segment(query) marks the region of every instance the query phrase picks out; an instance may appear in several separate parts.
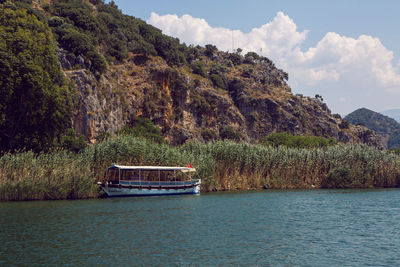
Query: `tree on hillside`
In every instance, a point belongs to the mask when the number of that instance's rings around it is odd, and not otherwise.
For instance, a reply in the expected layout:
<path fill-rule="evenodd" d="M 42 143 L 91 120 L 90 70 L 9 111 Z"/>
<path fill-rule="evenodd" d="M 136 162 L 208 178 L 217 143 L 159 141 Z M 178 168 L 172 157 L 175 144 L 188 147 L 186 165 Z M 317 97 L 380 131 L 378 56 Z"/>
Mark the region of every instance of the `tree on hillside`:
<path fill-rule="evenodd" d="M 29 13 L 24 9 L 17 9 L 13 3 L 7 2 L 0 5 L 0 127 L 0 150 L 32 149 L 36 151 L 42 150 L 51 145 L 54 141 L 70 124 L 72 112 L 72 94 L 61 71 L 59 62 L 56 53 L 56 46 L 51 31 L 48 26 L 38 20 L 34 15 Z"/>

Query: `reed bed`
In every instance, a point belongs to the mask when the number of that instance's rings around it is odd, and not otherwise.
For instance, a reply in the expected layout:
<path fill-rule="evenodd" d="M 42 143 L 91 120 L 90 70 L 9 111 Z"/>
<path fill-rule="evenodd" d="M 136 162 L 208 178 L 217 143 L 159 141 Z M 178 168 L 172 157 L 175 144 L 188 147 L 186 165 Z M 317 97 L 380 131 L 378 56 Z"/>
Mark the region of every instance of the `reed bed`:
<path fill-rule="evenodd" d="M 90 164 L 85 157 L 65 151 L 52 152 L 54 153 L 36 155 L 32 152 L 27 152 L 15 154 L 9 154 L 3 155 L 0 159 L 0 200 L 36 200 L 59 199 L 75 199 L 93 197 L 97 197 L 97 190 L 93 185 L 93 175 L 90 168 Z"/>
<path fill-rule="evenodd" d="M 268 146 L 222 141 L 206 143 L 191 142 L 179 147 L 174 147 L 164 144 L 158 144 L 142 139 L 126 136 L 115 136 L 101 143 L 87 147 L 83 152 L 76 154 L 66 151 L 56 151 L 46 154 L 35 154 L 31 152 L 12 154 L 5 154 L 0 157 L 0 200 L 74 199 L 99 197 L 101 193 L 94 182 L 103 180 L 105 169 L 113 163 L 128 165 L 153 165 L 186 166 L 190 163 L 193 167 L 197 168 L 199 177 L 203 180 L 202 190 L 256 189 L 265 187 L 282 189 L 289 188 L 306 188 L 317 187 L 346 188 L 395 187 L 400 184 L 400 157 L 394 154 L 363 145 L 341 145 L 324 148 L 304 149 L 281 147 L 276 148 Z"/>
<path fill-rule="evenodd" d="M 190 150 L 194 154 L 210 154 L 214 161 L 214 184 L 210 185 L 222 189 L 235 188 L 240 189 L 270 187 L 268 188 L 300 188 L 323 187 L 325 180 L 329 177 L 334 180 L 342 177 L 332 177 L 332 171 L 343 169 L 348 170 L 348 180 L 346 184 L 340 187 L 355 187 L 359 188 L 374 187 L 394 187 L 399 184 L 400 174 L 400 162 L 398 156 L 387 151 L 382 151 L 363 145 L 342 145 L 325 148 L 301 149 L 282 147 L 275 148 L 267 146 L 255 145 L 244 143 L 236 143 L 227 141 L 205 144 L 188 144 L 181 148 Z"/>

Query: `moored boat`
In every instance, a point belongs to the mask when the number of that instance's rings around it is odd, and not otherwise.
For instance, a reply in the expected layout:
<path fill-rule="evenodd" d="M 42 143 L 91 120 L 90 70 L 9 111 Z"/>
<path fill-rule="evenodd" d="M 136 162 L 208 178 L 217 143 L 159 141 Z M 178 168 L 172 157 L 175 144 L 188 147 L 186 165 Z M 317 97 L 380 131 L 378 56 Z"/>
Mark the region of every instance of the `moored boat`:
<path fill-rule="evenodd" d="M 99 182 L 99 184 L 104 191 L 109 197 L 120 196 L 142 196 L 165 195 L 188 194 L 200 194 L 201 179 L 193 179 L 192 174 L 196 172 L 196 168 L 186 167 L 149 166 L 124 166 L 114 164 L 108 168 L 105 175 L 104 183 Z"/>

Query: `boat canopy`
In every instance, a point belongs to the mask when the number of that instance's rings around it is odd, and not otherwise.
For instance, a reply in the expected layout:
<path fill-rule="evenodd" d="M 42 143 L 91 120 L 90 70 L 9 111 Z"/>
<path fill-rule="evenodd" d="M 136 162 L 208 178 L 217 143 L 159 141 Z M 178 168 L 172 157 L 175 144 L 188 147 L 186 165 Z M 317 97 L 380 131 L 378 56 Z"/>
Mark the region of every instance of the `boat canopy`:
<path fill-rule="evenodd" d="M 178 167 L 158 166 L 126 166 L 113 164 L 113 165 L 108 168 L 110 170 L 114 169 L 127 170 L 132 170 L 151 171 L 172 171 L 191 172 L 195 172 L 196 170 L 195 168 L 183 167 Z"/>

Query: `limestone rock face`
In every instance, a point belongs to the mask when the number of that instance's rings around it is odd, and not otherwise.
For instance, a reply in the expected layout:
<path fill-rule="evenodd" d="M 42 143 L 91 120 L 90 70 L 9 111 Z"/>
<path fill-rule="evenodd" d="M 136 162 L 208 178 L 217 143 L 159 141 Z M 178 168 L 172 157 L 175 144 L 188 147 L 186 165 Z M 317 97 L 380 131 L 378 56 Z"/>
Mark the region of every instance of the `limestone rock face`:
<path fill-rule="evenodd" d="M 108 132 L 113 133 L 125 125 L 127 120 L 123 113 L 120 94 L 119 92 L 115 92 L 114 88 L 118 87 L 118 84 L 114 84 L 114 81 L 109 81 L 107 74 L 96 78 L 89 70 L 90 66 L 90 62 L 86 62 L 82 57 L 72 57 L 67 55 L 65 51 L 61 50 L 58 53 L 58 57 L 65 74 L 74 84 L 77 92 L 76 107 L 72 121 L 72 125 L 75 131 L 79 135 L 85 135 L 90 140 L 95 140 L 99 133 L 104 132 Z M 73 66 L 85 67 L 78 69 L 73 69 Z"/>
<path fill-rule="evenodd" d="M 102 132 L 113 133 L 127 124 L 132 117 L 143 116 L 150 118 L 161 130 L 171 144 L 181 144 L 189 140 L 212 140 L 221 138 L 228 133 L 234 134 L 235 139 L 255 142 L 271 133 L 284 131 L 298 135 L 312 135 L 336 138 L 343 143 L 363 143 L 379 147 L 383 147 L 375 133 L 362 126 L 354 126 L 345 122 L 337 115 L 332 115 L 326 104 L 315 98 L 293 95 L 285 80 L 288 76 L 284 72 L 275 68 L 271 62 L 261 62 L 249 65 L 231 66 L 225 70 L 225 88 L 216 87 L 210 80 L 194 73 L 187 67 L 180 68 L 168 66 L 162 58 L 131 54 L 124 64 L 109 66 L 108 71 L 100 77 L 96 77 L 89 71 L 90 63 L 78 58 L 70 59 L 60 50 L 59 58 L 65 73 L 76 85 L 79 98 L 73 121 L 73 126 L 78 134 L 83 134 L 93 141 Z M 223 61 L 226 53 L 220 51 L 215 55 L 214 62 Z M 84 69 L 72 69 L 75 65 L 84 66 Z"/>
<path fill-rule="evenodd" d="M 85 70 L 68 71 L 67 74 L 71 80 L 75 82 L 78 94 L 77 104 L 73 119 L 73 127 L 78 134 L 87 136 L 90 140 L 95 139 L 100 132 L 109 132 L 113 133 L 118 129 L 123 127 L 126 123 L 118 97 L 113 96 L 112 90 L 113 86 L 104 77 L 99 81 L 90 73 Z M 110 94 L 104 96 L 103 93 Z"/>

